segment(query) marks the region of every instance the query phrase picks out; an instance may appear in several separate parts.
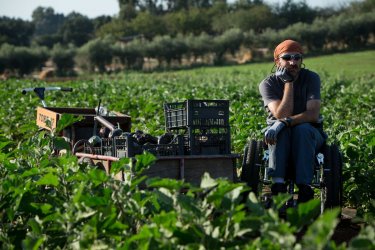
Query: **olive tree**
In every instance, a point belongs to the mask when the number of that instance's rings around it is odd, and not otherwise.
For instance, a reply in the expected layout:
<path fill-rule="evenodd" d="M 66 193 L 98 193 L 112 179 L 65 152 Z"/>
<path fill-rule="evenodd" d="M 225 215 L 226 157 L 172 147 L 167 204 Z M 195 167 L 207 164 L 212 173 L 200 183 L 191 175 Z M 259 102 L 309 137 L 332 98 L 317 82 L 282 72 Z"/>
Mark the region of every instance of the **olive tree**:
<path fill-rule="evenodd" d="M 110 64 L 112 60 L 113 53 L 112 52 L 112 46 L 113 42 L 111 38 L 106 38 L 102 39 L 98 38 L 90 41 L 81 47 L 79 48 L 77 56 L 77 61 L 79 65 L 82 69 L 86 69 L 92 72 L 96 70 L 103 74 L 106 70 L 106 66 Z"/>
<path fill-rule="evenodd" d="M 43 66 L 44 62 L 48 59 L 49 55 L 48 54 L 48 50 L 44 47 L 32 47 L 16 46 L 7 44 L 3 44 L 0 48 L 0 60 L 2 63 L 1 67 L 17 72 L 18 76 L 23 76 L 29 74 L 34 70 L 39 70 Z"/>
<path fill-rule="evenodd" d="M 205 33 L 202 33 L 198 36 L 190 35 L 185 37 L 185 40 L 188 47 L 189 55 L 193 57 L 193 61 L 196 62 L 197 58 L 205 55 L 212 51 L 213 38 L 209 35 Z"/>
<path fill-rule="evenodd" d="M 112 49 L 113 51 L 113 56 L 119 59 L 120 61 L 126 68 L 131 69 L 142 69 L 143 65 L 144 44 L 141 39 L 137 39 L 125 44 L 115 44 Z"/>
<path fill-rule="evenodd" d="M 183 55 L 187 53 L 188 48 L 184 40 L 178 37 L 177 38 L 173 38 L 169 36 L 158 36 L 153 40 L 147 44 L 146 49 L 146 55 L 157 59 L 160 66 L 164 62 L 166 62 L 167 66 L 170 66 L 173 59 L 177 60 L 180 62 Z"/>
<path fill-rule="evenodd" d="M 226 31 L 221 35 L 214 38 L 213 41 L 215 58 L 214 63 L 215 65 L 219 65 L 223 63 L 223 57 L 226 52 L 231 52 L 229 53 L 234 54 L 240 47 L 244 40 L 244 35 L 242 31 L 240 29 L 236 28 L 237 29 L 231 29 Z"/>
<path fill-rule="evenodd" d="M 74 59 L 76 52 L 77 49 L 73 46 L 64 46 L 60 44 L 55 44 L 51 52 L 51 58 L 53 62 L 56 67 L 56 75 L 59 76 L 71 76 L 75 74 L 74 71 L 74 65 L 75 67 Z"/>

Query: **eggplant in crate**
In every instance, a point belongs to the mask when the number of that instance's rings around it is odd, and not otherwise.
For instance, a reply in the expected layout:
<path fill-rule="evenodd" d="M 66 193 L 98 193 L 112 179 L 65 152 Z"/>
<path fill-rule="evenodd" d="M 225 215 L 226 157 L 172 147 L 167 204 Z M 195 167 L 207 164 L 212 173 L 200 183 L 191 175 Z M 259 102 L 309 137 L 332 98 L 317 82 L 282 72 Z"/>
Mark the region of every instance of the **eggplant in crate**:
<path fill-rule="evenodd" d="M 184 155 L 183 142 L 183 137 L 179 135 L 178 134 L 171 142 L 167 144 L 146 144 L 142 146 L 143 150 L 151 153 L 157 156 L 171 156 Z"/>
<path fill-rule="evenodd" d="M 139 140 L 129 133 L 120 136 L 116 136 L 112 138 L 103 138 L 99 144 L 94 147 L 89 145 L 85 145 L 84 151 L 87 153 L 101 155 L 112 156 L 120 158 L 129 157 L 133 157 L 138 154 L 142 154 L 145 150 L 157 156 L 167 156 L 184 155 L 183 145 L 183 136 L 176 136 L 167 144 L 156 144 L 146 143 L 142 145 Z"/>

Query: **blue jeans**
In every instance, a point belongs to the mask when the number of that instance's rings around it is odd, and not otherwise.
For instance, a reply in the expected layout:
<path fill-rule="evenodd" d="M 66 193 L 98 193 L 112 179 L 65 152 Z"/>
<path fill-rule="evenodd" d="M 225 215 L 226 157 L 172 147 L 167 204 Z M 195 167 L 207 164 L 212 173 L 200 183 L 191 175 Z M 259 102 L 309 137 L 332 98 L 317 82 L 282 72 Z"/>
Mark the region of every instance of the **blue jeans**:
<path fill-rule="evenodd" d="M 268 145 L 269 153 L 269 177 L 278 177 L 285 178 L 286 171 L 288 167 L 292 167 L 295 169 L 296 184 L 311 184 L 313 176 L 315 156 L 317 151 L 323 144 L 325 139 L 317 128 L 308 123 L 303 123 L 290 128 L 286 127 L 280 131 L 277 137 L 277 143 L 274 145 Z M 292 163 L 292 166 L 288 165 Z"/>

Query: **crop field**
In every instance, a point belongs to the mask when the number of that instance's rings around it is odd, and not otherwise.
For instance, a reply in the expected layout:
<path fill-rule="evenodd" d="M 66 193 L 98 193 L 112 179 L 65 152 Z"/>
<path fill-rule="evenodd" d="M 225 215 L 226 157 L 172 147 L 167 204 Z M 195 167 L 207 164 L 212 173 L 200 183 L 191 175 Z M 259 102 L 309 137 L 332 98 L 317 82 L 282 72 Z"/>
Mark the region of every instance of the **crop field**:
<path fill-rule="evenodd" d="M 241 154 L 245 143 L 250 139 L 261 139 L 266 117 L 258 90 L 258 84 L 271 70 L 273 62 L 223 67 L 209 67 L 176 71 L 145 73 L 133 72 L 96 76 L 63 82 L 47 82 L 24 79 L 13 79 L 1 82 L 0 103 L 0 216 L 0 249 L 10 249 L 14 247 L 45 248 L 200 249 L 238 248 L 243 249 L 287 249 L 312 246 L 344 249 L 349 245 L 354 248 L 360 246 L 373 247 L 375 204 L 375 159 L 374 155 L 375 137 L 375 51 L 360 52 L 330 55 L 304 59 L 305 67 L 319 73 L 322 83 L 322 114 L 324 118 L 324 128 L 329 137 L 329 142 L 337 143 L 343 155 L 344 206 L 356 208 L 358 217 L 369 224 L 353 242 L 336 245 L 330 239 L 338 222 L 337 217 L 339 210 L 328 211 L 316 220 L 317 201 L 312 201 L 294 211 L 288 211 L 289 221 L 279 219 L 274 209 L 264 210 L 252 194 L 244 204 L 240 195 L 246 187 L 240 183 L 230 183 L 224 180 L 214 180 L 207 176 L 202 180 L 201 187 L 191 188 L 184 196 L 178 191 L 187 184 L 173 180 L 148 180 L 149 190 L 140 190 L 137 185 L 143 178 L 139 176 L 122 184 L 99 171 L 78 163 L 76 157 L 69 154 L 59 157 L 51 157 L 50 142 L 56 135 L 39 133 L 35 123 L 36 107 L 41 105 L 38 99 L 33 93 L 22 95 L 21 90 L 27 87 L 52 86 L 73 87 L 73 92 L 46 92 L 46 104 L 53 107 L 96 107 L 99 101 L 109 109 L 130 115 L 132 119 L 132 131 L 141 130 L 156 136 L 164 134 L 164 120 L 163 103 L 181 101 L 188 99 L 225 99 L 230 101 L 230 116 L 232 152 Z M 137 168 L 148 165 L 154 158 L 150 155 L 141 155 Z M 132 163 L 125 159 L 113 168 L 128 171 Z M 295 236 L 303 230 L 307 230 L 302 238 Z"/>

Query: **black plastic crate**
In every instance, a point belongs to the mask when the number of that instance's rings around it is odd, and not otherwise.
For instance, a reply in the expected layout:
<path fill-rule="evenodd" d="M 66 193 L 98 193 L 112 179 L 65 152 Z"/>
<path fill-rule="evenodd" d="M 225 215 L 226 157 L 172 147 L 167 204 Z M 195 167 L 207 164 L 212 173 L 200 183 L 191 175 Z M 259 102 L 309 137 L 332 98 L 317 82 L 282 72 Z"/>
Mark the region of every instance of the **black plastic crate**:
<path fill-rule="evenodd" d="M 87 153 L 99 155 L 113 156 L 113 140 L 108 138 L 102 138 L 100 144 L 98 145 L 92 146 L 87 143 L 84 143 L 84 152 Z"/>
<path fill-rule="evenodd" d="M 230 127 L 211 127 L 209 128 L 189 128 L 186 134 L 184 134 L 184 138 L 185 154 L 192 155 L 212 155 L 231 154 L 231 148 Z"/>
<path fill-rule="evenodd" d="M 118 137 L 114 137 L 113 140 L 114 148 L 114 152 L 113 156 L 120 158 L 129 157 L 133 157 L 137 154 L 141 154 L 142 152 L 141 146 L 137 143 L 135 138 L 133 138 L 129 133 L 129 135 Z"/>
<path fill-rule="evenodd" d="M 165 156 L 184 155 L 184 140 L 182 135 L 178 135 L 173 139 L 171 143 L 167 144 L 146 144 L 142 145 L 138 144 L 136 139 L 130 134 L 128 135 L 111 138 L 102 138 L 101 143 L 93 147 L 86 143 L 84 145 L 84 152 L 86 153 L 100 155 L 112 156 L 120 158 L 133 157 L 138 154 L 142 154 L 145 150 L 157 156 Z"/>
<path fill-rule="evenodd" d="M 87 143 L 84 144 L 84 152 L 87 153 L 93 154 L 100 155 L 112 156 L 121 158 L 126 157 L 131 157 L 138 153 L 142 153 L 142 151 L 136 147 L 136 145 L 129 146 L 130 142 L 132 141 L 132 137 L 125 137 L 119 136 L 121 137 L 107 138 L 101 138 L 101 143 L 100 141 L 99 145 L 91 146 Z"/>
<path fill-rule="evenodd" d="M 193 126 L 196 127 L 229 127 L 229 100 L 187 100 L 183 102 L 169 103 L 164 103 L 165 122 L 166 130 L 169 131 L 177 129 L 185 128 Z"/>
<path fill-rule="evenodd" d="M 101 144 L 102 151 L 102 155 L 111 156 L 113 156 L 113 151 L 114 149 L 113 144 L 113 140 L 110 138 L 103 138 L 101 143 L 102 145 Z"/>

